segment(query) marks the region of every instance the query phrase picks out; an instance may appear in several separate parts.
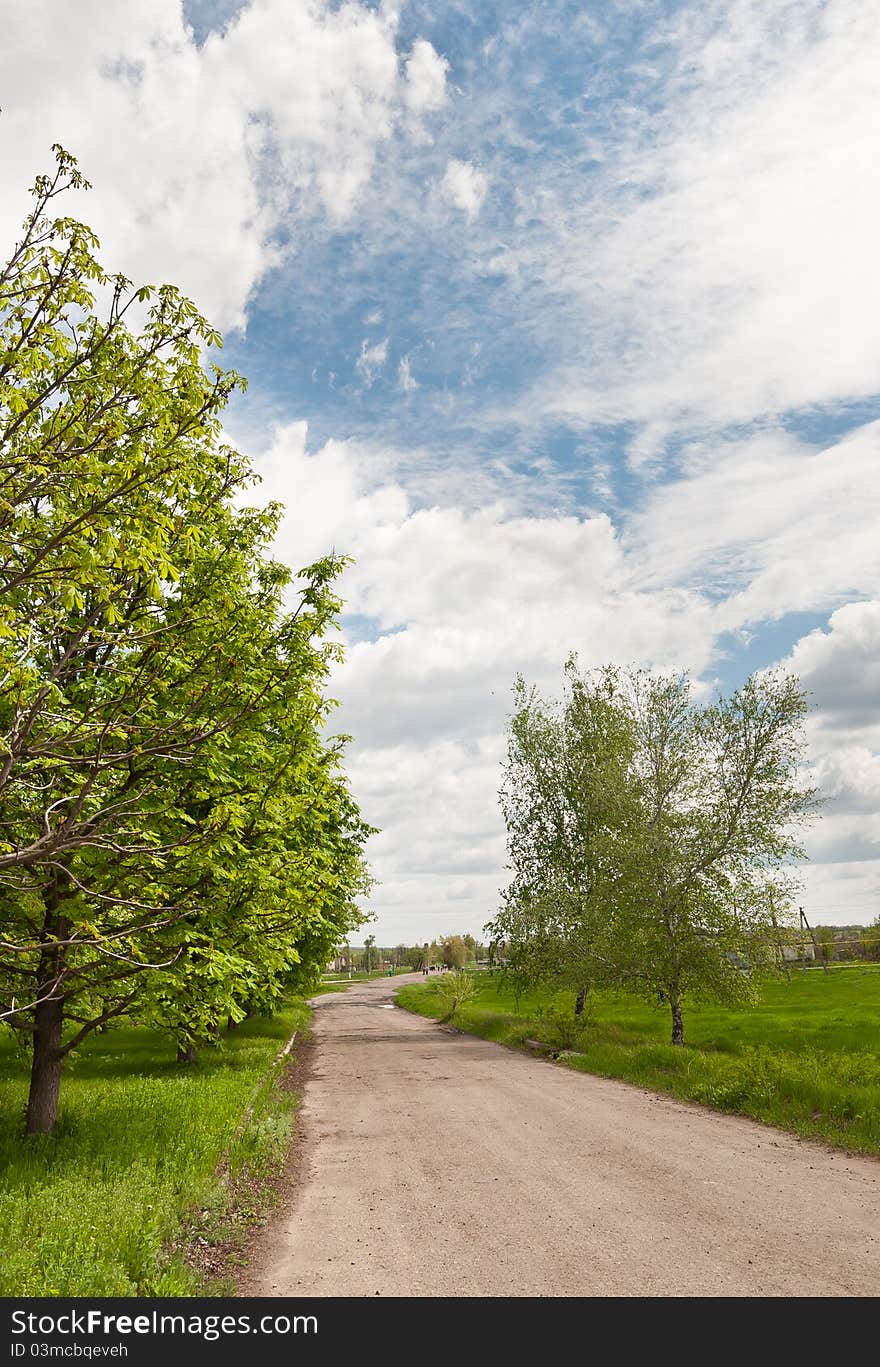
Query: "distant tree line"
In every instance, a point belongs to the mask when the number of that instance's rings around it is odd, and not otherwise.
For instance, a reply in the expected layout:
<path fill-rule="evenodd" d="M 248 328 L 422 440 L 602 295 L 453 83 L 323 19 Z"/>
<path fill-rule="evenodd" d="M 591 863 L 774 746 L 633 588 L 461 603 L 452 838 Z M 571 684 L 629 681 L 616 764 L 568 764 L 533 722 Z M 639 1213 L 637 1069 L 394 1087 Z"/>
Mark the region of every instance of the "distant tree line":
<path fill-rule="evenodd" d="M 817 925 L 813 932 L 820 959 L 826 963 L 839 962 L 880 962 L 880 915 L 869 925 L 831 926 Z"/>
<path fill-rule="evenodd" d="M 407 968 L 417 971 L 440 965 L 452 969 L 462 969 L 488 960 L 489 947 L 469 933 L 446 936 L 410 946 L 400 943 L 392 947 L 381 947 L 376 945 L 374 936 L 367 936 L 363 947 L 343 946 L 337 953 L 333 962 L 342 971 L 369 971 L 392 968 L 398 969 Z"/>
<path fill-rule="evenodd" d="M 58 196 L 85 185 L 72 157 L 57 147 L 55 174 L 39 177 L 23 235 L 0 275 L 0 1018 L 31 1050 L 27 1132 L 49 1132 L 55 1124 L 64 1058 L 95 1030 L 123 1015 L 167 1031 L 184 1059 L 252 1011 L 270 1009 L 286 990 L 312 988 L 336 945 L 363 922 L 354 900 L 368 882 L 362 851 L 367 833 L 341 768 L 343 740 L 328 732 L 327 673 L 339 650 L 330 638 L 341 606 L 334 586 L 343 562 L 328 556 L 293 576 L 269 552 L 281 509 L 247 507 L 250 463 L 222 439 L 221 414 L 241 378 L 204 360 L 222 339 L 173 287 L 133 289 L 128 279 L 103 271 L 90 229 L 55 212 Z"/>

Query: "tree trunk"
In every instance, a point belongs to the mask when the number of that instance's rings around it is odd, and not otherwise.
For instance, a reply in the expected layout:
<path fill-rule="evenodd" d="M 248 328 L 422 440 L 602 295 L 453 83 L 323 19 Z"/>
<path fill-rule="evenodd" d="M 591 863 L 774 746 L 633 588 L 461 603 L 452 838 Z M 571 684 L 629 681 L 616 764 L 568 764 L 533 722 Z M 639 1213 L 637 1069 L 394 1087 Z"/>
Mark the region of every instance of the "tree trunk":
<path fill-rule="evenodd" d="M 575 1004 L 575 1015 L 579 1016 L 583 1014 L 589 989 L 588 986 L 583 986 L 578 991 Z"/>
<path fill-rule="evenodd" d="M 197 1060 L 197 1053 L 195 1045 L 190 1042 L 185 1043 L 179 1043 L 177 1047 L 177 1062 L 184 1064 L 195 1064 Z"/>
<path fill-rule="evenodd" d="M 671 988 L 668 993 L 671 1007 L 672 1029 L 671 1041 L 673 1045 L 683 1046 L 684 1038 L 683 1019 L 680 996 L 677 988 Z"/>
<path fill-rule="evenodd" d="M 51 1134 L 57 1119 L 63 1063 L 62 1041 L 65 999 L 63 988 L 66 950 L 57 942 L 66 939 L 69 929 L 66 919 L 60 912 L 70 882 L 65 870 L 54 870 L 43 892 L 44 916 L 42 937 L 44 944 L 37 972 L 37 1004 L 34 1009 L 33 1053 L 26 1119 L 26 1135 Z"/>
<path fill-rule="evenodd" d="M 64 1006 L 63 997 L 40 1002 L 35 1009 L 35 1031 L 33 1037 L 33 1053 L 26 1121 L 27 1135 L 51 1134 L 57 1119 L 63 1061 L 61 1050 Z"/>

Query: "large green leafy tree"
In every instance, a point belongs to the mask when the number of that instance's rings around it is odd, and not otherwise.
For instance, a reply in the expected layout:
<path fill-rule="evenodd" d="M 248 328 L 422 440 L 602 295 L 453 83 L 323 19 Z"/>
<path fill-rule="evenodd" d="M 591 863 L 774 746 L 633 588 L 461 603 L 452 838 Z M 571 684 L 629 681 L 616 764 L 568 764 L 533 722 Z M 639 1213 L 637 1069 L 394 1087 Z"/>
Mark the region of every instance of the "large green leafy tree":
<path fill-rule="evenodd" d="M 815 805 L 815 794 L 800 781 L 806 699 L 796 680 L 782 675 L 755 676 L 729 698 L 704 706 L 695 705 L 687 679 L 605 669 L 583 676 L 570 664 L 566 699 L 561 707 L 550 707 L 519 683 L 503 794 L 512 876 L 501 910 L 489 929 L 506 962 L 507 972 L 520 982 L 617 983 L 669 1004 L 673 1044 L 684 1043 L 684 1001 L 703 998 L 732 1003 L 750 999 L 761 971 L 778 967 L 779 927 L 792 915 L 792 861 L 803 857 L 799 834 Z"/>
<path fill-rule="evenodd" d="M 329 705 L 319 686 L 327 656 L 311 651 L 291 676 L 283 667 L 259 709 L 248 717 L 199 788 L 196 801 L 211 810 L 217 833 L 207 851 L 196 845 L 181 871 L 185 882 L 198 884 L 201 900 L 212 908 L 210 918 L 194 915 L 184 930 L 185 950 L 172 968 L 153 981 L 140 1009 L 147 1018 L 175 1036 L 181 1056 L 192 1058 L 199 1044 L 214 1037 L 224 1020 L 237 1022 L 254 1009 L 271 1009 L 284 990 L 311 991 L 339 944 L 365 920 L 354 899 L 370 886 L 361 851 L 368 829 L 360 818 L 341 771 L 341 737 L 328 745 L 322 729 Z M 315 631 L 314 625 L 301 616 L 287 629 Z M 264 659 L 272 645 L 264 639 Z"/>
<path fill-rule="evenodd" d="M 28 1131 L 48 1131 L 55 1123 L 63 1057 L 97 1026 L 135 1007 L 146 975 L 178 974 L 201 955 L 213 975 L 228 977 L 231 927 L 249 895 L 276 915 L 285 896 L 289 942 L 306 929 L 306 915 L 290 916 L 289 899 L 312 903 L 338 827 L 345 827 L 348 878 L 362 877 L 358 849 L 364 833 L 339 777 L 320 818 L 308 795 L 318 789 L 293 756 L 308 750 L 313 771 L 337 763 L 319 739 L 326 711 L 320 693 L 332 649 L 323 640 L 339 607 L 332 588 L 339 562 L 324 560 L 303 573 L 297 610 L 280 610 L 287 574 L 266 556 L 279 511 L 237 509 L 251 477 L 247 462 L 221 441 L 220 414 L 239 378 L 201 360 L 220 340 L 191 304 L 170 287 L 138 290 L 101 270 L 89 229 L 51 213 L 56 196 L 83 183 L 72 159 L 58 148 L 56 174 L 39 179 L 21 242 L 0 275 L 0 805 L 0 1016 L 33 1042 Z M 278 873 L 284 858 L 310 873 L 295 886 Z M 273 850 L 267 829 L 278 818 L 292 829 Z M 264 860 L 259 869 L 243 834 L 249 820 Z M 343 878 L 335 888 L 337 907 L 351 900 Z"/>
<path fill-rule="evenodd" d="M 449 969 L 462 970 L 467 960 L 467 949 L 461 935 L 451 935 L 441 938 L 441 949 L 442 961 Z"/>

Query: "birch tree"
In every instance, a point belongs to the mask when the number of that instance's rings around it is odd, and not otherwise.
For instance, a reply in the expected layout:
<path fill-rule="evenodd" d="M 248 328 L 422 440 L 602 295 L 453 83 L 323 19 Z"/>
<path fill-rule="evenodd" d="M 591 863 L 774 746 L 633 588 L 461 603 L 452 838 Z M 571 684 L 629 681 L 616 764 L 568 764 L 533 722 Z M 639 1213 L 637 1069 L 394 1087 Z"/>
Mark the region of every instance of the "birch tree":
<path fill-rule="evenodd" d="M 573 658 L 567 663 L 564 696 L 558 704 L 546 701 L 520 677 L 514 685 L 514 707 L 509 726 L 507 760 L 500 797 L 507 831 L 508 864 L 512 874 L 498 916 L 486 928 L 496 946 L 504 945 L 505 972 L 522 987 L 547 982 L 576 988 L 576 1010 L 582 1012 L 589 988 L 616 977 L 616 960 L 610 948 L 614 907 L 608 891 L 613 879 L 613 842 L 627 818 L 633 792 L 628 778 L 634 744 L 629 719 L 615 701 L 620 679 L 612 669 L 581 678 Z"/>
<path fill-rule="evenodd" d="M 809 703 L 796 678 L 780 673 L 752 676 L 741 689 L 706 706 L 694 705 L 688 679 L 630 675 L 620 698 L 631 720 L 635 742 L 633 773 L 637 819 L 622 829 L 616 842 L 619 882 L 615 905 L 621 977 L 669 1004 L 672 1044 L 684 1043 L 684 1008 L 687 1000 L 710 1000 L 730 1004 L 752 1000 L 761 973 L 779 968 L 778 927 L 792 921 L 796 885 L 795 862 L 805 859 L 801 833 L 817 808 L 816 793 L 803 779 L 804 744 L 803 727 Z"/>
<path fill-rule="evenodd" d="M 805 857 L 800 834 L 816 808 L 816 793 L 802 779 L 806 698 L 795 678 L 778 673 L 752 677 L 729 698 L 697 706 L 687 679 L 605 669 L 581 676 L 570 662 L 566 700 L 554 709 L 518 682 L 503 796 L 512 878 L 498 916 L 487 929 L 503 945 L 508 970 L 522 982 L 536 981 L 583 986 L 589 981 L 622 985 L 668 1005 L 672 1043 L 683 1044 L 685 1001 L 705 999 L 730 1003 L 751 999 L 761 973 L 778 967 L 779 928 L 792 916 L 795 862 Z"/>

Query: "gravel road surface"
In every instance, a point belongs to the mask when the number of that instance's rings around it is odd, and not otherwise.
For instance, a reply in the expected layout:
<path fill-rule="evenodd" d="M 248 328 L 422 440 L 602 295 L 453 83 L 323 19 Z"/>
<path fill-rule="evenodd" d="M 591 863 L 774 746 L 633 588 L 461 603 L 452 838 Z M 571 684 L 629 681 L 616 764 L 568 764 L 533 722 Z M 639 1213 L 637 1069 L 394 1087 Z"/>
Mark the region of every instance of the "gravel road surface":
<path fill-rule="evenodd" d="M 315 1000 L 316 1063 L 305 1093 L 302 1161 L 289 1200 L 269 1228 L 242 1290 L 256 1295 L 439 1296 L 633 1296 L 744 1295 L 863 1296 L 880 1294 L 880 1161 L 839 1154 L 739 1118 L 721 1115 L 608 1080 L 593 1078 L 445 1028 L 392 1006 L 393 989 L 419 976 L 371 981 Z"/>

